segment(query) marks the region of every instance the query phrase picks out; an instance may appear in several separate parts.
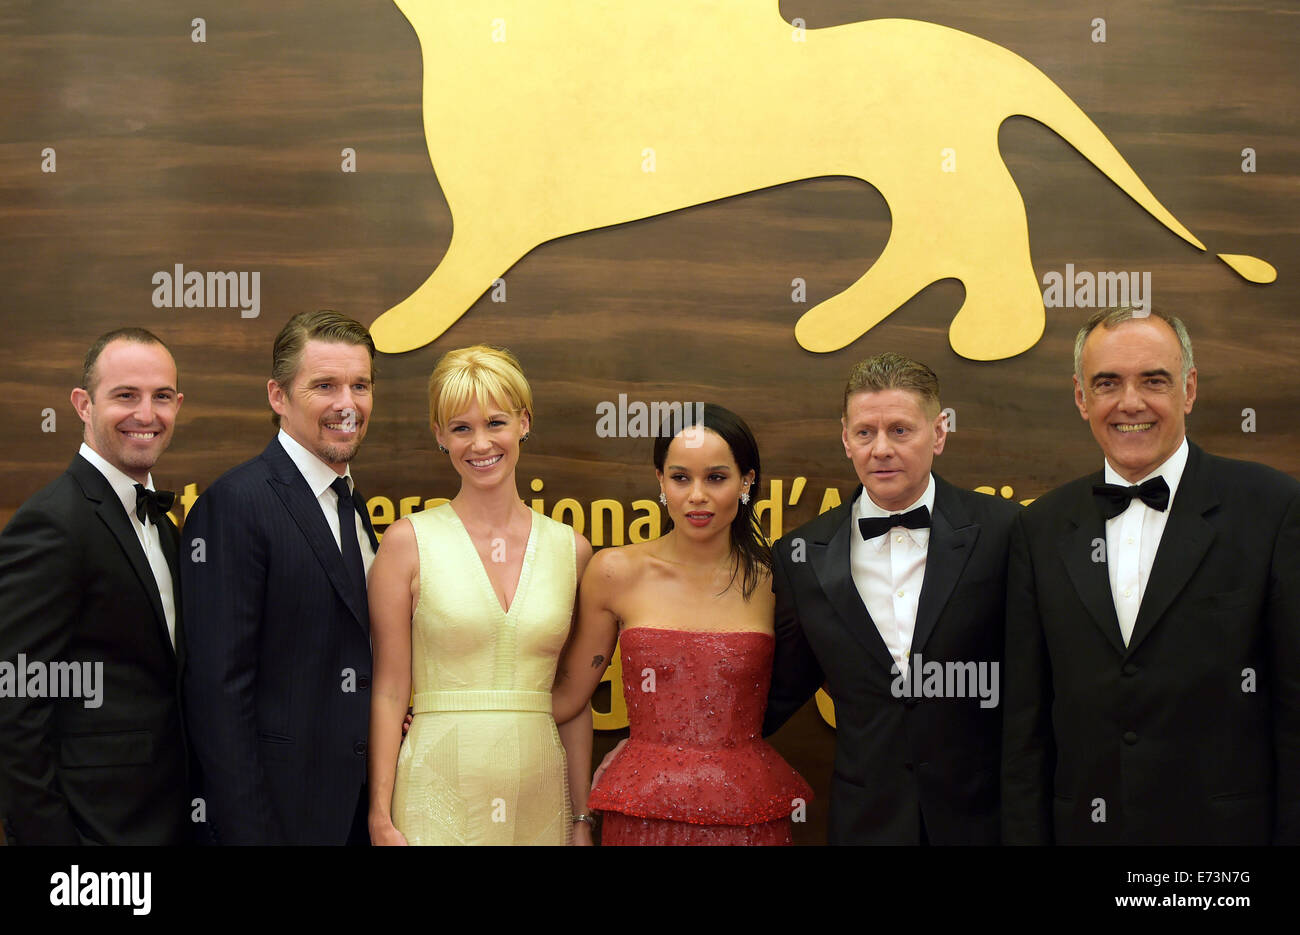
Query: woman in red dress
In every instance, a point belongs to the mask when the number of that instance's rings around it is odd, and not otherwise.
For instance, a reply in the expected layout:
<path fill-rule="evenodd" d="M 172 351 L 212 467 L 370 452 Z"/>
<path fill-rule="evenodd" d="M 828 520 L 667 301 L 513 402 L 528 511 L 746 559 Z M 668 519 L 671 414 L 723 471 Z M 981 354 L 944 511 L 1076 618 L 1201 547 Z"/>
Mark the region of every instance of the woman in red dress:
<path fill-rule="evenodd" d="M 653 541 L 599 551 L 590 562 L 579 590 L 579 617 L 559 666 L 552 696 L 556 721 L 567 721 L 588 704 L 619 640 L 630 736 L 590 795 L 589 806 L 604 813 L 603 844 L 791 844 L 791 816 L 813 797 L 807 783 L 760 737 L 774 650 L 770 552 L 761 534 L 750 501 L 759 488 L 759 453 L 751 431 L 739 417 L 720 406 L 704 405 L 702 425 L 672 425 L 655 440 L 654 462 L 668 516 L 666 533 Z"/>

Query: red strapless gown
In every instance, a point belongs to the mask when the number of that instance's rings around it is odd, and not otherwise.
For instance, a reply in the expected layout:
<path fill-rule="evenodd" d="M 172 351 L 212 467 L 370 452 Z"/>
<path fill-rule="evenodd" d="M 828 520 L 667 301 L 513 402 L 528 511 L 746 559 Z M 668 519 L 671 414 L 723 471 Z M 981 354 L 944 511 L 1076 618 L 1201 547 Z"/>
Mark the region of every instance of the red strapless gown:
<path fill-rule="evenodd" d="M 623 681 L 631 738 L 590 794 L 589 807 L 603 811 L 603 845 L 790 845 L 792 814 L 799 804 L 812 801 L 812 789 L 760 736 L 769 687 L 774 649 L 773 636 L 754 632 L 700 632 L 640 627 L 624 630 L 621 639 Z"/>

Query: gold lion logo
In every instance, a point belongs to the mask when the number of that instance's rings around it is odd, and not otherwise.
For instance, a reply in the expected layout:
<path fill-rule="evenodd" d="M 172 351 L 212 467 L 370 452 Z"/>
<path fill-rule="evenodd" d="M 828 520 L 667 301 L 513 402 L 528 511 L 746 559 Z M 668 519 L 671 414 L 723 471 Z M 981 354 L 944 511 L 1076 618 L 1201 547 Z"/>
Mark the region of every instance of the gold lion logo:
<path fill-rule="evenodd" d="M 1010 115 L 1030 116 L 1060 135 L 1164 226 L 1201 251 L 1205 246 L 1156 199 L 1103 133 L 1061 89 L 1029 62 L 1003 47 L 957 30 L 920 21 L 883 19 L 805 31 L 782 20 L 776 1 L 689 0 L 453 3 L 442 0 L 395 0 L 419 36 L 424 66 L 423 117 L 429 153 L 453 215 L 452 241 L 442 261 L 416 292 L 377 318 L 371 330 L 378 347 L 389 354 L 416 349 L 435 340 L 520 258 L 546 241 L 785 183 L 832 174 L 859 178 L 878 188 L 893 214 L 890 238 L 881 256 L 852 286 L 803 313 L 794 330 L 800 346 L 824 353 L 847 346 L 935 280 L 955 277 L 965 286 L 965 300 L 950 324 L 949 340 L 956 353 L 976 361 L 1009 358 L 1034 346 L 1045 328 L 1045 304 L 1032 266 L 1025 206 L 998 149 L 998 128 Z M 1263 284 L 1277 278 L 1272 265 L 1250 256 L 1218 254 L 1245 279 Z"/>

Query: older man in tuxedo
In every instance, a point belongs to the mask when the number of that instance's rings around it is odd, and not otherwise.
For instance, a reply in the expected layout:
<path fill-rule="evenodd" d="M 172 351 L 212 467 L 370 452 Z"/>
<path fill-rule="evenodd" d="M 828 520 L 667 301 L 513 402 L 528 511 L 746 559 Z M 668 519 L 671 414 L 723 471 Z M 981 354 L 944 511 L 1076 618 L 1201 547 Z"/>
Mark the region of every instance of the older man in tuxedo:
<path fill-rule="evenodd" d="M 367 844 L 365 783 L 371 665 L 366 575 L 378 547 L 363 500 L 354 487 L 349 466 L 365 436 L 372 408 L 374 344 L 364 326 L 334 311 L 298 314 L 287 323 L 275 341 L 268 399 L 280 432 L 259 456 L 230 470 L 211 485 L 192 507 L 185 524 L 182 572 L 189 654 L 183 682 L 190 729 L 200 762 L 210 827 L 219 844 Z"/>
<path fill-rule="evenodd" d="M 776 649 L 764 734 L 773 733 L 825 683 L 834 701 L 837 733 L 828 836 L 832 844 L 996 844 L 999 836 L 998 770 L 1001 723 L 999 700 L 1007 549 L 1017 504 L 953 486 L 932 473 L 933 459 L 944 450 L 947 434 L 936 375 L 925 365 L 889 352 L 857 364 L 850 376 L 843 398 L 842 443 L 860 482 L 850 502 L 832 509 L 777 541 L 773 551 Z"/>
<path fill-rule="evenodd" d="M 1004 839 L 1009 844 L 1300 844 L 1300 482 L 1267 467 L 1210 455 L 1185 438 L 1185 420 L 1197 397 L 1197 375 L 1187 330 L 1178 318 L 1124 308 L 1097 312 L 1078 333 L 1075 350 L 1075 402 L 1105 456 L 1102 469 L 1049 492 L 1021 514 L 1014 533 L 1008 582 L 1003 800 Z"/>
<path fill-rule="evenodd" d="M 173 356 L 157 337 L 141 328 L 124 328 L 102 335 L 89 349 L 71 401 L 84 425 L 83 444 L 64 473 L 24 503 L 0 536 L 0 816 L 6 820 L 10 844 L 180 844 L 190 839 L 190 806 L 186 752 L 178 694 L 178 669 L 185 648 L 178 617 L 177 531 L 167 514 L 174 495 L 154 490 L 151 470 L 169 445 L 181 400 Z"/>

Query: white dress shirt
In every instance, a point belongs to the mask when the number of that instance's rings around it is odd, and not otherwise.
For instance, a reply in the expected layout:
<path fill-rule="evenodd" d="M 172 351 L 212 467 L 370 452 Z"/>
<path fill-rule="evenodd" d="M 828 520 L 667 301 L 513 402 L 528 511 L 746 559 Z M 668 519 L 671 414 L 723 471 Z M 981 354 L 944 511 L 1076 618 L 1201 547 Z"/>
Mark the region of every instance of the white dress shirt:
<path fill-rule="evenodd" d="M 160 529 L 146 517 L 142 522 L 136 515 L 137 493 L 135 489 L 136 481 L 110 463 L 84 441 L 78 453 L 99 470 L 120 500 L 143 551 L 154 577 L 163 609 L 168 633 L 174 649 L 176 611 L 171 571 L 162 548 Z M 154 490 L 151 473 L 143 485 L 147 490 Z"/>
<path fill-rule="evenodd" d="M 911 505 L 896 511 L 885 510 L 873 502 L 864 488 L 856 503 L 853 514 L 850 552 L 852 575 L 857 590 L 901 673 L 907 671 L 919 600 L 924 579 L 930 528 L 911 529 L 896 526 L 888 532 L 869 540 L 862 539 L 857 522 L 859 518 L 885 517 L 925 506 L 933 517 L 935 493 L 935 481 L 931 473 L 925 493 Z"/>
<path fill-rule="evenodd" d="M 342 552 L 338 512 L 338 497 L 330 486 L 340 475 L 331 467 L 305 448 L 281 429 L 277 438 L 306 481 L 312 493 L 316 498 L 337 545 Z M 354 510 L 354 534 L 358 539 L 367 579 L 375 557 L 375 553 L 358 512 Z M 348 467 L 342 476 L 347 477 L 349 490 L 356 491 Z"/>
<path fill-rule="evenodd" d="M 1130 640 L 1157 551 L 1189 454 L 1188 444 L 1185 436 L 1179 448 L 1158 468 L 1135 483 L 1140 484 L 1157 476 L 1162 476 L 1169 488 L 1169 501 L 1165 511 L 1153 510 L 1136 497 L 1124 512 L 1106 522 L 1106 554 L 1110 586 L 1123 639 L 1126 647 Z M 1105 482 L 1122 486 L 1132 486 L 1107 461 L 1105 465 Z"/>

